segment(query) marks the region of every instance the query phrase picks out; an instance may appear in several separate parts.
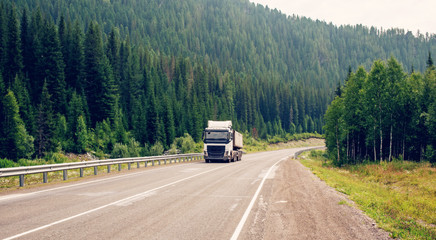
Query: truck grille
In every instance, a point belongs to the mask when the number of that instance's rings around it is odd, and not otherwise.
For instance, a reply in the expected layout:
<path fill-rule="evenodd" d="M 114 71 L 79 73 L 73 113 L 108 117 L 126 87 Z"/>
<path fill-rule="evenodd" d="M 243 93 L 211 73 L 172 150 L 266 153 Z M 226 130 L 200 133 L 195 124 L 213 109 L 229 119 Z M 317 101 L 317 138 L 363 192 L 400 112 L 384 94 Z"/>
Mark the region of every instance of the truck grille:
<path fill-rule="evenodd" d="M 218 158 L 222 158 L 224 156 L 225 150 L 225 146 L 207 146 L 207 148 L 208 156 L 212 158 L 216 157 Z"/>

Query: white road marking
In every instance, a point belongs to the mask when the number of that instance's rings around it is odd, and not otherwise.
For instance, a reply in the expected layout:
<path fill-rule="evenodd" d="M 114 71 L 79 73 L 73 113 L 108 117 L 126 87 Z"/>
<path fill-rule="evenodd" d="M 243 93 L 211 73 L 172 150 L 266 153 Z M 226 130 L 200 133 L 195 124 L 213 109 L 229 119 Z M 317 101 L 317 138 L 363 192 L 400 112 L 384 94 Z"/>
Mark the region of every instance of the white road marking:
<path fill-rule="evenodd" d="M 274 168 L 276 166 L 282 161 L 288 158 L 283 158 L 278 161 L 272 166 L 270 167 L 268 171 L 263 178 L 258 188 L 251 201 L 244 214 L 234 232 L 231 238 L 231 240 L 237 240 L 241 232 L 244 225 L 247 220 L 251 210 L 252 209 L 255 202 L 267 178 L 270 173 Z"/>
<path fill-rule="evenodd" d="M 261 180 L 259 179 L 255 179 L 255 180 L 251 182 L 251 185 L 255 184 L 257 182 Z"/>
<path fill-rule="evenodd" d="M 275 202 L 275 204 L 280 203 L 288 203 L 288 201 L 283 200 Z"/>
<path fill-rule="evenodd" d="M 230 212 L 233 212 L 236 208 L 238 205 L 238 203 L 236 203 L 232 205 L 229 209 Z"/>
<path fill-rule="evenodd" d="M 113 194 L 115 192 L 87 192 L 78 194 L 77 195 L 81 196 L 96 197 L 104 196 Z"/>
<path fill-rule="evenodd" d="M 145 199 L 147 197 L 149 197 L 157 194 L 156 190 L 151 192 L 147 192 L 139 195 L 134 198 L 119 202 L 120 203 L 114 204 L 117 206 L 121 206 L 123 207 L 131 205 L 135 202 Z"/>
<path fill-rule="evenodd" d="M 95 212 L 105 208 L 136 199 L 141 196 L 143 196 L 150 193 L 166 187 L 171 186 L 174 184 L 179 183 L 198 176 L 226 167 L 233 166 L 232 164 L 228 164 L 221 167 L 216 168 L 187 177 L 155 188 L 135 195 L 116 201 L 81 213 L 67 218 L 62 219 L 46 225 L 36 228 L 30 230 L 10 237 L 3 239 L 6 240 L 15 239 L 26 235 L 32 233 L 45 229 L 58 224 L 63 223 L 76 218 Z"/>
<path fill-rule="evenodd" d="M 159 168 L 143 172 L 134 173 L 122 175 L 123 176 L 116 176 L 114 177 L 101 179 L 87 182 L 80 183 L 72 185 L 65 186 L 54 188 L 33 192 L 21 194 L 16 194 L 8 195 L 1 197 L 0 198 L 0 202 L 5 200 L 29 196 L 52 191 L 65 189 L 95 183 L 123 178 L 125 178 L 133 176 L 147 173 L 165 169 L 176 167 L 186 166 L 188 164 L 184 164 L 184 165 L 171 166 L 164 168 Z M 193 163 L 188 163 L 191 164 L 195 164 Z"/>
<path fill-rule="evenodd" d="M 274 166 L 276 167 L 273 166 L 272 170 L 271 168 L 271 171 L 267 177 L 267 179 L 274 179 L 275 177 L 276 170 L 278 169 L 278 166 Z M 282 160 L 284 160 L 283 158 Z"/>
<path fill-rule="evenodd" d="M 189 168 L 182 170 L 179 172 L 186 173 L 194 172 L 200 170 L 201 170 L 201 168 Z"/>

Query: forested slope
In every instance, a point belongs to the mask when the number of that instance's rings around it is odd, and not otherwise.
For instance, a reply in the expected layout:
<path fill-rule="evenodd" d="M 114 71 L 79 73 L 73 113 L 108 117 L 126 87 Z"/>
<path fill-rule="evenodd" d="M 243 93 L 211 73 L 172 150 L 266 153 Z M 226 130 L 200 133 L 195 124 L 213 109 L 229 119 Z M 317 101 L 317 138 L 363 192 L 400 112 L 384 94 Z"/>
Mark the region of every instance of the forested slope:
<path fill-rule="evenodd" d="M 350 65 L 354 69 L 361 64 L 368 68 L 374 59 L 386 59 L 393 54 L 406 69 L 424 70 L 428 52 L 436 50 L 435 36 L 414 36 L 401 30 L 382 31 L 361 26 L 337 27 L 333 25 L 294 16 L 288 17 L 275 10 L 271 10 L 242 0 L 196 0 L 176 1 L 154 0 L 95 0 L 75 1 L 19 0 L 0 3 L 0 51 L 2 131 L 0 157 L 15 159 L 61 150 L 73 152 L 93 151 L 111 153 L 116 145 L 142 146 L 160 142 L 168 149 L 175 138 L 188 133 L 198 142 L 207 119 L 232 119 L 237 129 L 265 138 L 269 135 L 281 135 L 299 132 L 322 132 L 323 117 L 337 84 L 346 77 Z"/>

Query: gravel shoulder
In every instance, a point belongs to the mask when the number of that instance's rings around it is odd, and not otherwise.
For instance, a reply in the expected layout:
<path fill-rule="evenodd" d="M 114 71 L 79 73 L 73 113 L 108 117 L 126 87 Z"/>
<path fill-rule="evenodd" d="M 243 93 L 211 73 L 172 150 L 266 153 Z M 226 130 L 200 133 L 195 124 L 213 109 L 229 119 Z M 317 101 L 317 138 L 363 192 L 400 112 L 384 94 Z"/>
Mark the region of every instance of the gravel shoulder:
<path fill-rule="evenodd" d="M 242 239 L 366 239 L 391 239 L 388 233 L 378 228 L 374 220 L 365 215 L 361 210 L 353 207 L 354 203 L 343 194 L 338 192 L 317 177 L 299 162 L 295 160 L 287 160 L 282 162 L 266 183 L 252 211 L 242 234 Z"/>

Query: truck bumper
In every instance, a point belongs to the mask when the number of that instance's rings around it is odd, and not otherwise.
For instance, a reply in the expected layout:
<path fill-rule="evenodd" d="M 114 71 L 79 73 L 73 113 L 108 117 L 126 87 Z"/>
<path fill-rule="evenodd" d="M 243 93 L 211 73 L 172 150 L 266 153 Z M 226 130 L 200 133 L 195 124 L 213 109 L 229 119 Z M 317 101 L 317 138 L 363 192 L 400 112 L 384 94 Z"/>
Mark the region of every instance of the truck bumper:
<path fill-rule="evenodd" d="M 227 162 L 231 160 L 231 157 L 230 156 L 216 157 L 217 156 L 212 157 L 208 156 L 204 156 L 204 160 L 205 158 L 206 162 L 213 161 L 220 161 Z"/>

